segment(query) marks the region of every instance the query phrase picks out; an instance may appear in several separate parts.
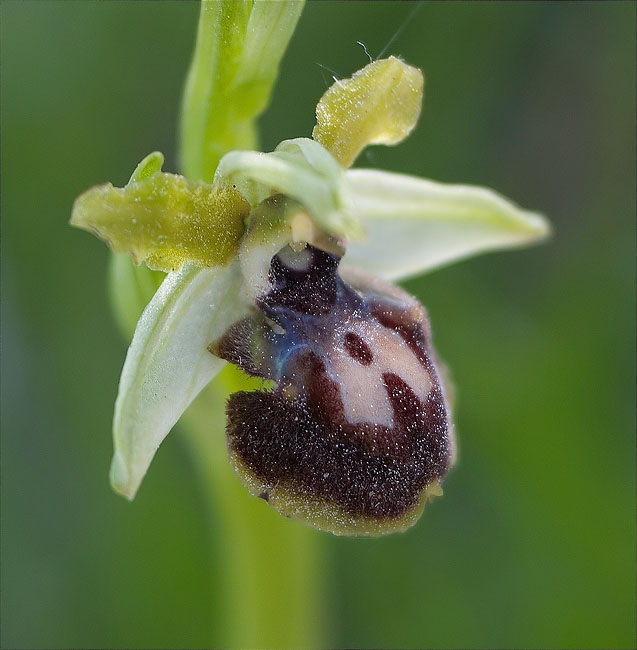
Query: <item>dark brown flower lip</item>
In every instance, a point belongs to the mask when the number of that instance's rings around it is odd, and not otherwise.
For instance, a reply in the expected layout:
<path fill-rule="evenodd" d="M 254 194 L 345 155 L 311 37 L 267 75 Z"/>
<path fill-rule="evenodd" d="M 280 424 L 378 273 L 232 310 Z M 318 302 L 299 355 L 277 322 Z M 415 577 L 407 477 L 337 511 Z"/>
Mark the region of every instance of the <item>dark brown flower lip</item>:
<path fill-rule="evenodd" d="M 352 287 L 338 275 L 338 257 L 310 248 L 301 262 L 290 265 L 276 256 L 271 265 L 271 290 L 258 300 L 256 314 L 234 325 L 215 346 L 215 353 L 252 375 L 275 380 L 273 391 L 239 392 L 230 397 L 227 407 L 227 430 L 229 454 L 241 478 L 251 491 L 284 513 L 329 530 L 351 534 L 382 534 L 411 522 L 436 490 L 453 461 L 452 430 L 444 393 L 437 373 L 425 310 L 400 290 L 379 292 L 377 285 Z M 277 324 L 276 332 L 268 325 L 269 319 Z"/>
<path fill-rule="evenodd" d="M 379 521 L 391 521 L 403 517 L 416 506 L 422 490 L 433 481 L 442 479 L 449 468 L 450 452 L 447 434 L 446 412 L 439 391 L 434 392 L 423 405 L 396 374 L 384 377 L 399 421 L 395 427 L 389 428 L 361 423 L 354 425 L 345 423 L 338 400 L 338 390 L 324 372 L 317 371 L 316 388 L 322 394 L 312 393 L 312 397 L 318 404 L 311 405 L 303 398 L 286 399 L 284 390 L 235 393 L 227 405 L 229 447 L 244 466 L 266 486 L 287 485 L 309 498 L 331 503 L 348 516 L 369 518 Z"/>

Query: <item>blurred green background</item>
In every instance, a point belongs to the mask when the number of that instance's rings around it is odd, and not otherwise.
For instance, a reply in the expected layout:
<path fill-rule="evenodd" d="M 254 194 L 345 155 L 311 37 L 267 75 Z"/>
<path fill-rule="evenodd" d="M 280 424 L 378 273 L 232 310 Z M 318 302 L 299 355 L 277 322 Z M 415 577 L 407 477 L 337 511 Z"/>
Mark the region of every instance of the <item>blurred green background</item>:
<path fill-rule="evenodd" d="M 437 348 L 452 370 L 458 393 L 456 415 L 460 460 L 445 483 L 445 493 L 410 532 L 378 540 L 342 539 L 319 533 L 327 552 L 325 642 L 335 647 L 635 647 L 635 3 L 425 3 L 412 15 L 415 3 L 320 3 L 307 6 L 284 61 L 272 104 L 262 120 L 264 151 L 284 138 L 310 135 L 315 103 L 335 75 L 346 77 L 369 61 L 358 40 L 376 57 L 394 35 L 388 51 L 423 69 L 427 79 L 423 116 L 413 136 L 398 148 L 372 148 L 358 163 L 443 180 L 487 185 L 552 219 L 556 235 L 546 246 L 477 258 L 405 283 L 430 310 Z M 111 454 L 110 420 L 126 344 L 115 329 L 106 294 L 107 250 L 99 241 L 67 225 L 74 196 L 93 184 L 109 180 L 121 186 L 144 155 L 156 148 L 166 153 L 166 170 L 176 170 L 175 135 L 182 83 L 192 49 L 199 5 L 174 2 L 2 2 L 2 647 L 192 647 L 214 645 L 210 612 L 223 597 L 214 587 L 217 568 L 209 551 L 215 535 L 204 515 L 205 499 L 179 434 L 165 441 L 137 499 L 131 505 L 111 492 L 106 478 Z"/>

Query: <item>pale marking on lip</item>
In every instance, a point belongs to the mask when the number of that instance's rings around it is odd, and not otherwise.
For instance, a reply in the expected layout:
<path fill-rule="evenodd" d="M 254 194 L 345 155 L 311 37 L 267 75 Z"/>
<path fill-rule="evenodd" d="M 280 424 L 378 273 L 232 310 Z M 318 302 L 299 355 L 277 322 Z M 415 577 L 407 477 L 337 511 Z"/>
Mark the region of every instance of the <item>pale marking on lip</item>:
<path fill-rule="evenodd" d="M 283 265 L 292 270 L 300 272 L 308 271 L 313 260 L 313 254 L 308 248 L 304 247 L 299 250 L 295 250 L 289 246 L 287 246 L 278 253 L 278 256 Z"/>
<path fill-rule="evenodd" d="M 373 321 L 351 320 L 338 327 L 334 334 L 332 353 L 327 354 L 329 375 L 336 381 L 342 398 L 345 417 L 349 424 L 368 423 L 380 425 L 390 428 L 394 426 L 393 409 L 382 379 L 383 373 L 394 373 L 405 381 L 421 402 L 425 401 L 433 386 L 428 372 L 399 334 Z M 368 365 L 363 365 L 349 355 L 344 345 L 344 337 L 347 332 L 352 332 L 361 337 L 373 352 L 373 362 Z"/>

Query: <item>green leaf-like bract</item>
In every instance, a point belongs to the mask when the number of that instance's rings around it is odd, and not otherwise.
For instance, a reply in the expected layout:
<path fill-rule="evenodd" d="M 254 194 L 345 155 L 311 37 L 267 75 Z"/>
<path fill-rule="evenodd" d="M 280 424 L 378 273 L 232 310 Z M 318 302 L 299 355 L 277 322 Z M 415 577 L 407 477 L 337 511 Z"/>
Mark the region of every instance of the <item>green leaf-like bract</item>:
<path fill-rule="evenodd" d="M 181 167 L 189 179 L 211 181 L 220 158 L 230 150 L 253 149 L 257 146 L 256 119 L 267 106 L 277 74 L 280 61 L 286 49 L 304 5 L 303 0 L 287 0 L 256 2 L 249 0 L 203 0 L 195 49 L 185 88 L 181 122 Z"/>

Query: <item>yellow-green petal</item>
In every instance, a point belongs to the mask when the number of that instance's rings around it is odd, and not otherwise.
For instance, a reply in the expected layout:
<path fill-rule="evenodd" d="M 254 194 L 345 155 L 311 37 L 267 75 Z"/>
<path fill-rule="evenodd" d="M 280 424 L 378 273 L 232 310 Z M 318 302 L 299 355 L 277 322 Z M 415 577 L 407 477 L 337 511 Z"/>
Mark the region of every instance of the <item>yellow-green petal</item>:
<path fill-rule="evenodd" d="M 186 263 L 206 268 L 227 264 L 237 253 L 250 207 L 238 191 L 231 187 L 216 187 L 203 183 L 191 183 L 182 176 L 158 172 L 147 175 L 145 167 L 140 174 L 141 180 L 135 180 L 136 171 L 131 182 L 125 188 L 116 188 L 110 183 L 91 188 L 76 199 L 70 224 L 92 232 L 105 241 L 116 252 L 129 253 L 137 265 L 144 261 L 151 268 L 164 271 L 176 270 Z M 144 166 L 147 157 L 138 168 Z M 156 161 L 150 161 L 152 169 Z"/>
<path fill-rule="evenodd" d="M 421 110 L 424 82 L 422 72 L 394 57 L 374 61 L 353 75 L 351 79 L 337 80 L 323 95 L 316 108 L 317 123 L 313 131 L 313 138 L 320 143 L 346 168 L 350 166 L 364 147 L 371 144 L 395 144 L 401 142 L 414 128 Z"/>

